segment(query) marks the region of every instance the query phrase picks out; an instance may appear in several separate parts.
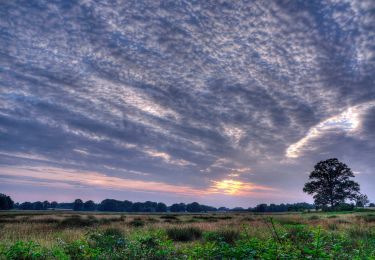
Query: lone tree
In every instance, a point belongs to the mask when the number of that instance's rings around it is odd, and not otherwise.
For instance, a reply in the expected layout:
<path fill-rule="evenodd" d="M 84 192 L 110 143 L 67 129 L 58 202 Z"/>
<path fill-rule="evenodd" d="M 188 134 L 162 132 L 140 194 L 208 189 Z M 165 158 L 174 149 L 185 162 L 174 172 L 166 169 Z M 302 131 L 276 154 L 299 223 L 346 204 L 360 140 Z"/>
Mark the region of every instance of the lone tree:
<path fill-rule="evenodd" d="M 350 179 L 354 178 L 354 174 L 348 166 L 337 159 L 334 158 L 323 161 L 321 161 L 314 166 L 314 170 L 310 173 L 309 178 L 310 181 L 305 184 L 303 191 L 309 194 L 312 194 L 316 205 L 323 208 L 329 206 L 333 208 L 345 202 L 345 200 L 355 201 L 360 194 L 359 191 L 360 189 L 359 184 Z"/>

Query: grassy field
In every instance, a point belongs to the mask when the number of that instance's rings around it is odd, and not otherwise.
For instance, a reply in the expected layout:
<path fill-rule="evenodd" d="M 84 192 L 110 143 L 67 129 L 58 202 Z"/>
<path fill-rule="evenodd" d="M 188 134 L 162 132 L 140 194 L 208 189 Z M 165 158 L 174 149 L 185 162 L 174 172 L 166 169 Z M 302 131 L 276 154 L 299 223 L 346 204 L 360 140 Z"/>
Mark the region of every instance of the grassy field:
<path fill-rule="evenodd" d="M 354 212 L 267 214 L 237 213 L 178 214 L 133 214 L 86 212 L 61 212 L 9 211 L 0 213 L 0 259 L 375 259 L 375 212 Z"/>

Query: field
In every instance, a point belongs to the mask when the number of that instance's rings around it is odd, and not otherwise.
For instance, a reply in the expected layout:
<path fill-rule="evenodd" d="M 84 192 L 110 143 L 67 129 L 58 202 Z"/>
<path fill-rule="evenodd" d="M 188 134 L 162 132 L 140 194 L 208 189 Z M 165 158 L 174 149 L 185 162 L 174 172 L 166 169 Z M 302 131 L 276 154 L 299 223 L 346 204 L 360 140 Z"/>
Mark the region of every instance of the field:
<path fill-rule="evenodd" d="M 375 259 L 375 212 L 352 212 L 268 214 L 238 213 L 176 214 L 131 214 L 90 212 L 16 211 L 0 212 L 0 259 L 245 259 Z"/>

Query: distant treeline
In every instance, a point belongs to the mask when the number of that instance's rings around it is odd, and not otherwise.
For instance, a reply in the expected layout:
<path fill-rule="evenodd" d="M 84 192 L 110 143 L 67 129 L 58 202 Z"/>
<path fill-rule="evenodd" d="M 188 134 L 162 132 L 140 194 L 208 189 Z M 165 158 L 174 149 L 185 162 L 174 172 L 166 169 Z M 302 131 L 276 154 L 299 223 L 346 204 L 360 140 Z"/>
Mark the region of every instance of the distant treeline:
<path fill-rule="evenodd" d="M 184 203 L 176 203 L 169 206 L 161 202 L 154 202 L 150 201 L 142 202 L 132 202 L 127 200 L 123 201 L 112 199 L 106 199 L 99 203 L 89 200 L 85 202 L 80 199 L 76 199 L 74 202 L 68 203 L 63 203 L 43 201 L 16 203 L 8 196 L 0 193 L 0 209 L 3 210 L 11 209 L 28 210 L 63 210 L 86 211 L 131 212 L 210 212 L 217 211 L 256 212 L 273 212 L 302 211 L 314 209 L 316 208 L 313 204 L 305 203 L 283 204 L 260 204 L 253 208 L 251 207 L 246 209 L 241 207 L 231 208 L 221 207 L 217 208 L 210 206 L 200 204 L 196 202 L 186 204 Z"/>
<path fill-rule="evenodd" d="M 303 202 L 302 203 L 284 204 L 269 204 L 271 205 L 263 204 L 259 204 L 255 207 L 254 208 L 250 208 L 247 210 L 254 212 L 280 212 L 295 211 L 299 211 L 310 210 L 315 209 L 315 205 Z"/>

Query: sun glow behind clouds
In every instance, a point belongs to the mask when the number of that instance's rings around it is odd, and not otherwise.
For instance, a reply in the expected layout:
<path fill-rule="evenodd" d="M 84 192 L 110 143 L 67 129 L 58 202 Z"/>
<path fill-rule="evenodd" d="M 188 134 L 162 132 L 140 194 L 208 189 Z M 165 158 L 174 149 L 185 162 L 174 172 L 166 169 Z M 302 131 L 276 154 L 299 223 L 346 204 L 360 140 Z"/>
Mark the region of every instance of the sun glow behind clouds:
<path fill-rule="evenodd" d="M 228 179 L 223 179 L 225 180 L 217 181 L 213 181 L 213 185 L 210 190 L 214 193 L 223 193 L 228 195 L 241 196 L 251 195 L 253 193 L 261 191 L 271 191 L 276 189 L 272 189 L 274 188 L 263 186 L 257 185 L 252 183 L 244 182 L 236 180 Z"/>
<path fill-rule="evenodd" d="M 243 185 L 243 183 L 239 181 L 231 180 L 224 180 L 220 181 L 215 181 L 214 184 L 215 182 L 214 188 L 227 194 L 235 194 L 240 191 Z"/>
<path fill-rule="evenodd" d="M 321 122 L 310 129 L 305 137 L 304 137 L 297 142 L 289 146 L 286 151 L 286 156 L 290 158 L 296 158 L 300 156 L 305 150 L 312 150 L 315 148 L 310 145 L 311 141 L 315 140 L 324 135 L 325 134 L 336 131 L 339 132 L 343 132 L 349 134 L 353 134 L 357 130 L 360 125 L 361 119 L 361 115 L 368 109 L 375 106 L 375 101 L 371 101 L 366 103 L 351 107 L 346 110 L 340 114 L 336 116 L 327 119 Z"/>

